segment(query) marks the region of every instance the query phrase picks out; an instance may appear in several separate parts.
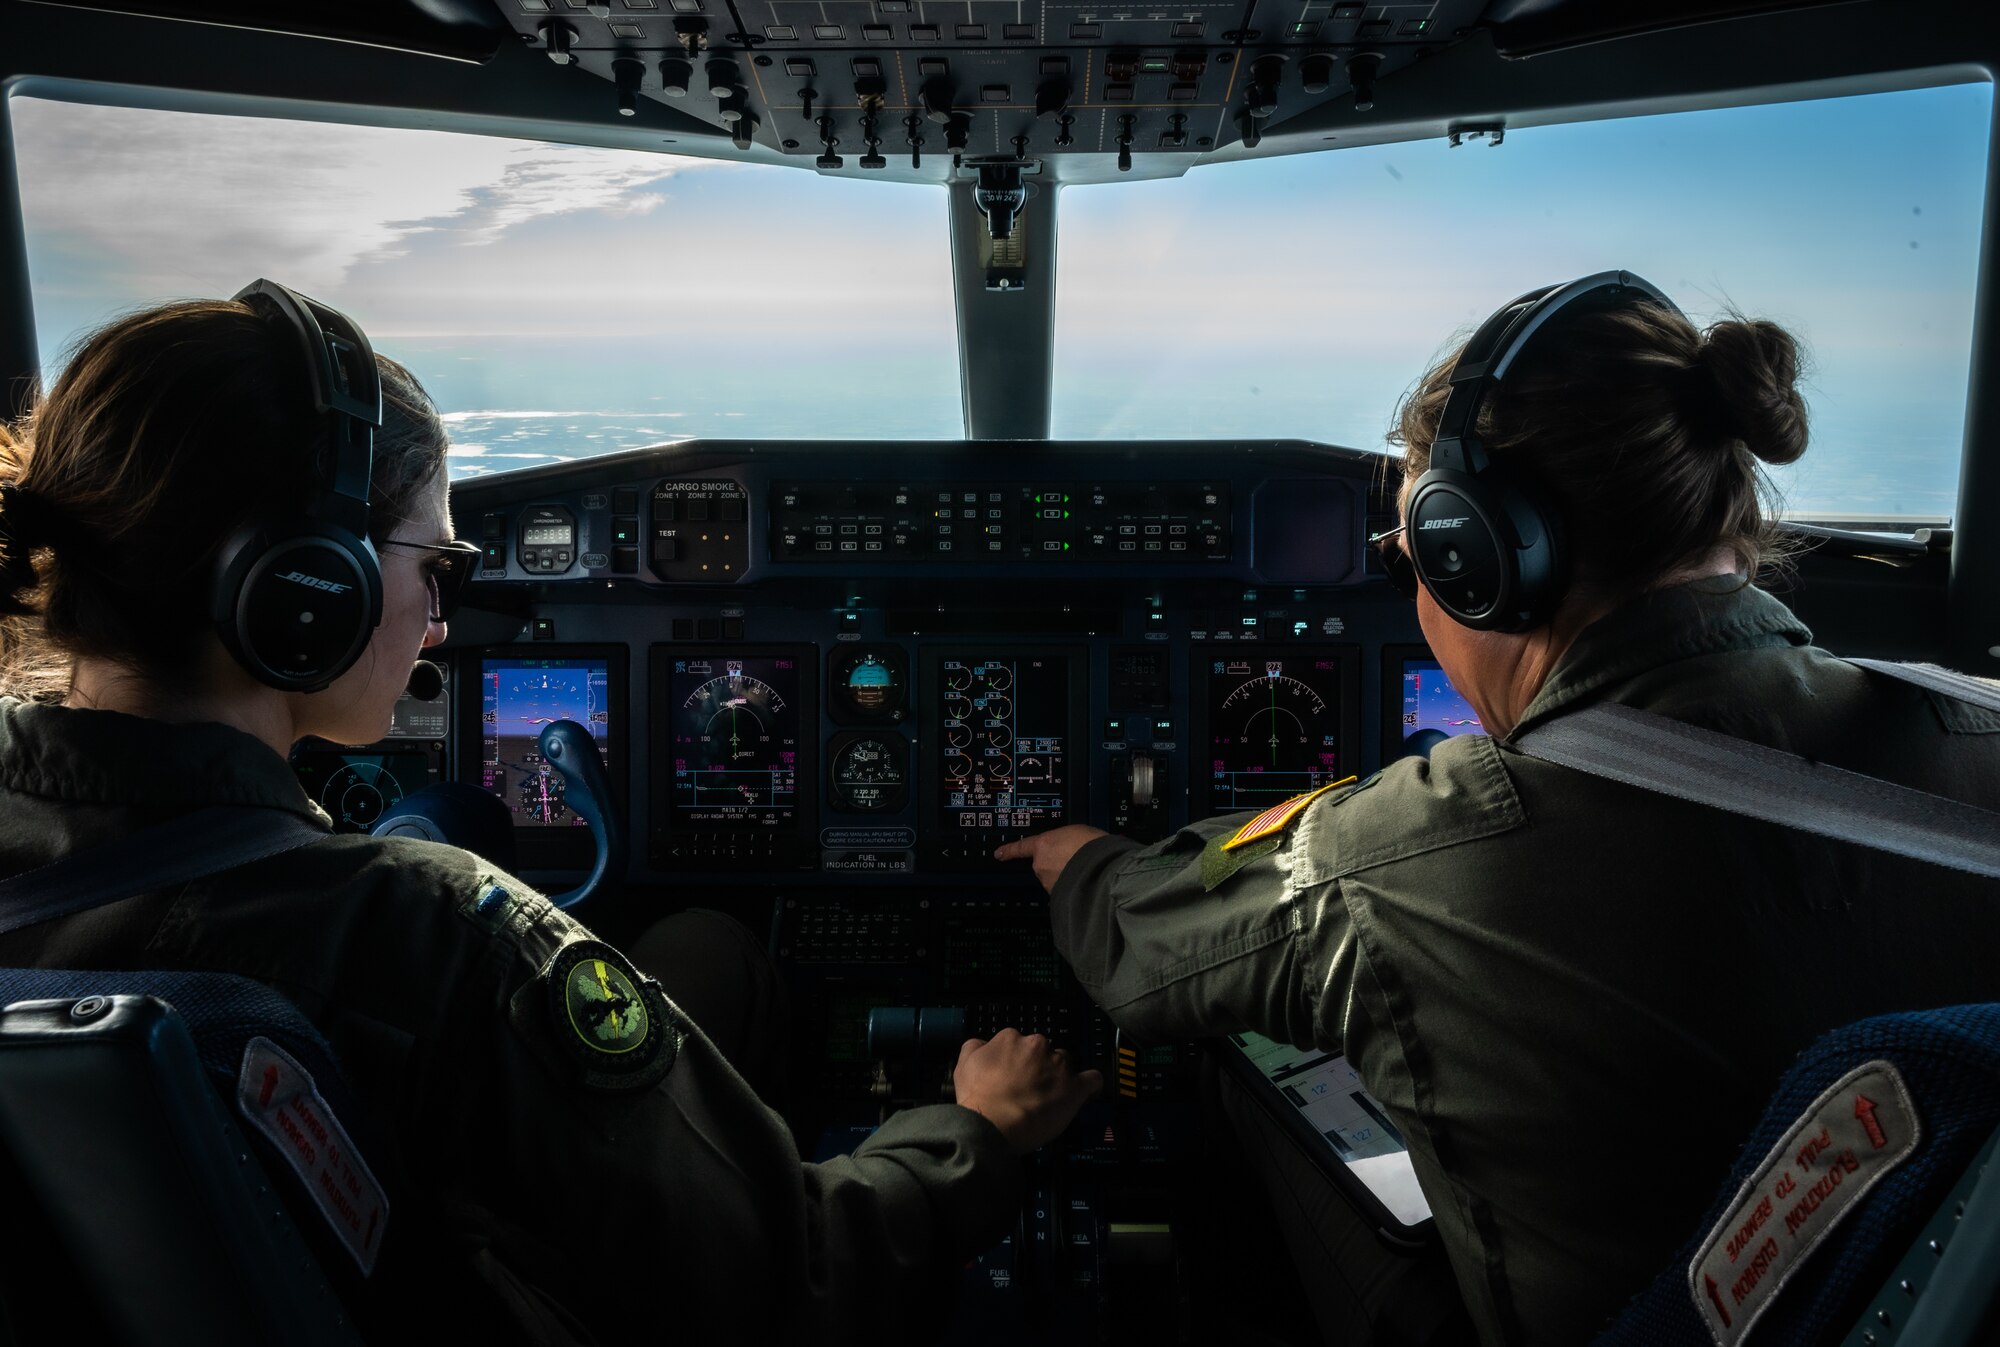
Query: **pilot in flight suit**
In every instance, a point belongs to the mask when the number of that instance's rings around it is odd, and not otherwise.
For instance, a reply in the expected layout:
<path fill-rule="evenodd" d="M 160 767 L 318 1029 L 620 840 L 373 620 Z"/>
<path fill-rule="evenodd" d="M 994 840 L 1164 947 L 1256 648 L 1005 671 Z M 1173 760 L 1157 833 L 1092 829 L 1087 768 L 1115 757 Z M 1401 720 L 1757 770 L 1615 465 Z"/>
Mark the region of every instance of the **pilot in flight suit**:
<path fill-rule="evenodd" d="M 1685 804 L 1527 757 L 1508 738 L 1462 737 L 1311 801 L 1277 834 L 1224 851 L 1249 816 L 1204 820 L 1151 847 L 1103 836 L 1077 850 L 1051 889 L 1055 940 L 1081 980 L 1124 1030 L 1166 1040 L 1244 1029 L 1345 1052 L 1405 1137 L 1470 1316 L 1484 1343 L 1582 1343 L 1655 1275 L 1694 1226 L 1787 1063 L 1818 1033 L 1880 1012 L 2000 999 L 2000 887 L 1990 880 Z M 1542 686 L 1513 733 L 1591 701 L 1625 704 L 1991 809 L 2000 806 L 2000 715 L 1870 674 L 1809 645 L 1810 633 L 1775 598 L 1724 579 L 1697 581 L 1640 596 L 1585 630 Z"/>
<path fill-rule="evenodd" d="M 249 975 L 285 993 L 321 1028 L 369 1117 L 347 1121 L 392 1204 L 361 1319 L 386 1341 L 449 1329 L 455 1338 L 554 1342 L 894 1340 L 935 1332 L 961 1260 L 997 1242 L 1017 1205 L 1020 1165 L 995 1125 L 969 1108 L 941 1104 L 896 1114 L 850 1157 L 801 1165 L 790 1134 L 705 1034 L 632 964 L 524 884 L 461 850 L 402 839 L 330 835 L 294 851 L 0 937 L 0 966 L 213 970 Z M 141 827 L 224 802 L 283 811 L 328 825 L 280 757 L 252 736 L 220 724 L 185 724 L 0 699 L 0 874 L 16 874 Z"/>

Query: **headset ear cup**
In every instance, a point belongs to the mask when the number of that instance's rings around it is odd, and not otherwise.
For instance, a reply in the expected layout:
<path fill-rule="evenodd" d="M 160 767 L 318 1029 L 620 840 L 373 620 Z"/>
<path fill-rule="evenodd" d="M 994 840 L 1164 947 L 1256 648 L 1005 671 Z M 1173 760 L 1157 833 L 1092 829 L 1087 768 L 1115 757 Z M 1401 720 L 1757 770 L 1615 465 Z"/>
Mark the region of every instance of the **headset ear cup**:
<path fill-rule="evenodd" d="M 382 584 L 378 558 L 368 540 L 314 521 L 300 520 L 247 527 L 234 536 L 222 551 L 211 597 L 211 616 L 219 639 L 243 667 L 267 686 L 293 691 L 319 691 L 356 663 L 382 617 Z"/>
<path fill-rule="evenodd" d="M 1437 606 L 1460 625 L 1479 630 L 1521 631 L 1544 623 L 1560 598 L 1566 570 L 1555 517 L 1500 465 L 1490 464 L 1477 475 L 1445 468 L 1426 471 L 1411 489 L 1405 512 L 1405 537 L 1418 575 Z"/>

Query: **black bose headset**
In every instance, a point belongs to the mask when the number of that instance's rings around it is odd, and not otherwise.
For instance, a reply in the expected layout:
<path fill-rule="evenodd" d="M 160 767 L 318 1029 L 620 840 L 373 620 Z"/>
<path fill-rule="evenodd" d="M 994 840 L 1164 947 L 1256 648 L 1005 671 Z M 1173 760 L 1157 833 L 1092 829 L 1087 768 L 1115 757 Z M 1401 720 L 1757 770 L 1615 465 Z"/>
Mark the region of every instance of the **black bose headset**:
<path fill-rule="evenodd" d="M 1531 478 L 1492 458 L 1478 436 L 1478 414 L 1537 336 L 1559 318 L 1647 301 L 1678 315 L 1680 311 L 1658 288 L 1631 273 L 1613 270 L 1530 292 L 1496 311 L 1469 339 L 1454 367 L 1426 471 L 1411 488 L 1404 510 L 1405 541 L 1418 577 L 1444 612 L 1463 626 L 1482 630 L 1523 631 L 1545 623 L 1560 601 L 1569 577 L 1569 560 L 1560 518 Z"/>
<path fill-rule="evenodd" d="M 370 343 L 358 326 L 340 312 L 262 278 L 234 295 L 283 333 L 305 363 L 313 405 L 330 443 L 316 464 L 312 494 L 302 505 L 259 510 L 226 541 L 219 554 L 211 591 L 211 618 L 223 643 L 248 672 L 269 686 L 292 691 L 318 691 L 354 665 L 382 618 L 383 590 L 379 559 L 368 537 L 368 502 L 375 431 L 383 422 L 381 382 Z M 303 449 L 312 453 L 320 437 Z M 277 452 L 301 452 L 285 445 Z"/>

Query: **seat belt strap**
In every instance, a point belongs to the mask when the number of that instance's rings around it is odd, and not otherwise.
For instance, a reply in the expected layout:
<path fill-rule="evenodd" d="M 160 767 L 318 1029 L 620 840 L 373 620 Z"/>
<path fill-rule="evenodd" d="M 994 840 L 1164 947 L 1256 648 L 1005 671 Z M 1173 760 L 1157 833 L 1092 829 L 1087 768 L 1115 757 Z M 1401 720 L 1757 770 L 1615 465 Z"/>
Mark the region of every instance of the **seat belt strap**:
<path fill-rule="evenodd" d="M 2000 713 L 2000 685 L 1930 664 L 1905 663 L 1865 659 L 1848 659 L 1849 664 L 1991 710 Z"/>
<path fill-rule="evenodd" d="M 1561 716 L 1515 739 L 1514 746 L 1529 755 L 1607 779 L 1735 814 L 1991 878 L 2000 878 L 2000 813 L 1808 760 L 1803 757 L 1626 706 L 1599 703 Z"/>
<path fill-rule="evenodd" d="M 0 934 L 99 907 L 137 894 L 169 888 L 291 850 L 331 835 L 327 830 L 293 814 L 269 807 L 222 805 L 200 810 L 71 854 L 36 869 L 0 881 Z"/>

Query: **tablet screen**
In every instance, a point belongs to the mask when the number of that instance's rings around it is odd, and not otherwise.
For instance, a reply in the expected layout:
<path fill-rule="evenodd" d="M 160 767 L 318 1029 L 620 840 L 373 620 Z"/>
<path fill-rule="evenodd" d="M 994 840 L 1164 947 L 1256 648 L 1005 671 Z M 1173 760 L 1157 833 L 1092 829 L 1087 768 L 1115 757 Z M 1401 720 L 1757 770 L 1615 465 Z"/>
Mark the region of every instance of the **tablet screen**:
<path fill-rule="evenodd" d="M 1355 1176 L 1395 1219 L 1409 1228 L 1431 1218 L 1431 1210 L 1420 1188 L 1402 1136 L 1343 1056 L 1314 1049 L 1301 1050 L 1254 1033 L 1229 1034 L 1229 1039 L 1292 1108 L 1322 1137 L 1332 1154 Z"/>

